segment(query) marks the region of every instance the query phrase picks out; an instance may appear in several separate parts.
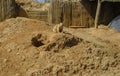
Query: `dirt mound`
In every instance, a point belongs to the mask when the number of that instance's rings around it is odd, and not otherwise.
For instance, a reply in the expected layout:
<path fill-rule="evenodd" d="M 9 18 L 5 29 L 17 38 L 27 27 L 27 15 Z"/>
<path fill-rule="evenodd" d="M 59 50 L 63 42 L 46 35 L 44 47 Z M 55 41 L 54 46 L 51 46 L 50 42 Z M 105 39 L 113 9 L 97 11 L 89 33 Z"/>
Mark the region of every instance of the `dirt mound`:
<path fill-rule="evenodd" d="M 81 29 L 75 30 L 66 28 L 65 27 L 63 31 L 68 33 L 56 33 L 52 32 L 53 25 L 45 22 L 31 19 L 23 18 L 12 18 L 0 23 L 0 67 L 0 76 L 120 76 L 120 48 L 119 43 L 115 43 L 116 38 L 115 37 L 115 41 L 112 36 L 110 36 L 111 31 L 110 33 L 109 29 L 104 29 L 107 32 L 105 36 L 101 30 L 103 30 L 101 29 L 95 31 L 95 29 Z M 117 41 L 120 39 L 118 35 L 120 34 L 118 33 L 113 32 L 118 36 Z M 108 38 L 108 41 L 104 40 Z M 94 31 L 95 33 L 92 32 Z M 112 42 L 111 40 L 112 37 Z"/>

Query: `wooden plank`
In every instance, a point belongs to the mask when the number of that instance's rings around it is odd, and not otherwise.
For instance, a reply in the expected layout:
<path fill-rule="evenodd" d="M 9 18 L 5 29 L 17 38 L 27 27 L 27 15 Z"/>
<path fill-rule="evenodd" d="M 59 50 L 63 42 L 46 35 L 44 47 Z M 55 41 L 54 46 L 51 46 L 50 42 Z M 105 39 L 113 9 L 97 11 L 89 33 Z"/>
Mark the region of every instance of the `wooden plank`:
<path fill-rule="evenodd" d="M 64 8 L 63 6 L 64 12 L 64 17 L 62 18 L 64 18 L 63 22 L 65 26 L 71 26 L 72 24 L 72 1 L 66 1 L 68 2 L 64 2 Z"/>
<path fill-rule="evenodd" d="M 0 21 L 2 21 L 8 18 L 16 16 L 15 15 L 15 0 L 0 0 Z"/>
<path fill-rule="evenodd" d="M 100 15 L 101 3 L 103 1 L 99 0 L 98 1 L 98 3 L 96 12 L 95 23 L 95 28 L 99 28 L 98 27 L 99 15 Z"/>
<path fill-rule="evenodd" d="M 94 24 L 94 20 L 91 16 L 89 12 L 87 10 L 85 6 L 84 8 L 84 4 L 83 6 L 82 2 L 76 1 L 78 2 L 74 2 L 70 0 L 66 1 L 63 1 L 63 2 L 59 0 L 51 0 L 53 1 L 52 4 L 51 11 L 52 9 L 51 14 L 52 12 L 51 17 L 51 22 L 56 24 L 57 23 L 63 22 L 65 26 L 68 26 L 66 27 L 74 25 L 75 26 L 85 26 L 86 27 L 87 26 L 88 27 L 93 25 Z M 89 2 L 85 5 L 88 5 L 89 9 L 90 4 L 88 4 Z M 63 6 L 60 5 L 63 4 Z"/>

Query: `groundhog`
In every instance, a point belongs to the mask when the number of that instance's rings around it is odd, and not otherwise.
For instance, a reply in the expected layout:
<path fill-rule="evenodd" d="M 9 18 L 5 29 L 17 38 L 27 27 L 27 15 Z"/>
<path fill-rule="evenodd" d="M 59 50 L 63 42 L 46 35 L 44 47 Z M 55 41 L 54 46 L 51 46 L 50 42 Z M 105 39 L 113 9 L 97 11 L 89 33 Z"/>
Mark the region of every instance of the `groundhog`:
<path fill-rule="evenodd" d="M 59 23 L 61 24 L 56 24 L 53 28 L 53 32 L 58 33 L 62 32 L 63 30 L 63 23 Z"/>

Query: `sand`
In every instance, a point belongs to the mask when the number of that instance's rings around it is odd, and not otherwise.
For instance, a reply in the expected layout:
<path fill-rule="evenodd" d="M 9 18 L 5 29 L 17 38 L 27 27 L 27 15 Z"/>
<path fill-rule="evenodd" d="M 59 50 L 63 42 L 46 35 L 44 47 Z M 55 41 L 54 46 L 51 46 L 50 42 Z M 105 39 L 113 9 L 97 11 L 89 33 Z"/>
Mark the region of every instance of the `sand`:
<path fill-rule="evenodd" d="M 56 33 L 52 32 L 53 24 L 51 24 L 41 21 L 33 19 L 29 19 L 20 17 L 16 18 L 12 18 L 0 23 L 0 76 L 120 76 L 120 33 L 116 31 L 105 26 L 99 26 L 99 29 L 89 28 L 73 29 L 64 27 L 63 32 L 64 33 Z"/>

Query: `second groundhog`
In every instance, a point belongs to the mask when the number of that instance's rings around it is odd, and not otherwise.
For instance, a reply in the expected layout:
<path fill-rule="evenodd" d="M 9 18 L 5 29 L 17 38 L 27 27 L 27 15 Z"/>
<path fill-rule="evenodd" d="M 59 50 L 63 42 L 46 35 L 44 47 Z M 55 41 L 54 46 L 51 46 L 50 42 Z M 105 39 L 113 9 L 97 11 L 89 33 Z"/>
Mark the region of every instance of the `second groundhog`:
<path fill-rule="evenodd" d="M 58 33 L 62 32 L 63 30 L 63 23 L 59 23 L 61 24 L 56 24 L 53 28 L 53 32 Z"/>

